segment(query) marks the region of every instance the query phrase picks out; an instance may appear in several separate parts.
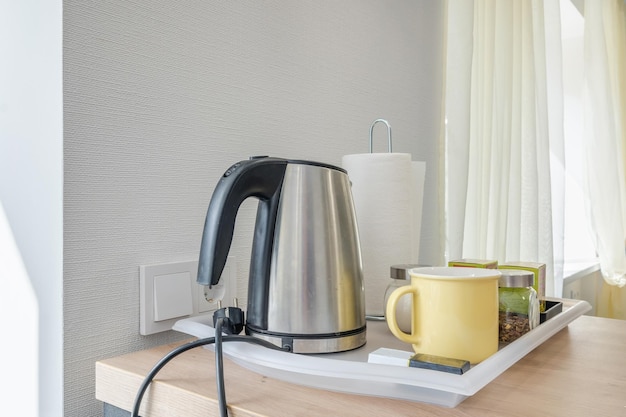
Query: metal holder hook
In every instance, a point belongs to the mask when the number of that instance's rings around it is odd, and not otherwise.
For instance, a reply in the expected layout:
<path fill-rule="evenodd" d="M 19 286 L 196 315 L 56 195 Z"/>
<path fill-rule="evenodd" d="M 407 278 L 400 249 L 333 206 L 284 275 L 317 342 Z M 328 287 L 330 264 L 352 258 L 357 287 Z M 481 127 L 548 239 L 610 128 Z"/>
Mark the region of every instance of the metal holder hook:
<path fill-rule="evenodd" d="M 392 154 L 392 138 L 391 127 L 387 120 L 381 119 L 376 119 L 372 124 L 370 128 L 370 132 L 369 143 L 370 153 L 373 153 L 373 130 L 375 125 L 380 122 L 384 123 L 387 127 L 388 135 L 388 152 Z"/>

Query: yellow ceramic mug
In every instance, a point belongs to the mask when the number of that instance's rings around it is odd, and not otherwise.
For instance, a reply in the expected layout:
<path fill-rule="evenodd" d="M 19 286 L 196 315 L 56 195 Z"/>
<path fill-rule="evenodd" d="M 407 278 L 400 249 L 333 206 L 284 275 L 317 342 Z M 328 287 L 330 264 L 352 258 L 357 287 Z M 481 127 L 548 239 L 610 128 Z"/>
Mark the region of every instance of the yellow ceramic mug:
<path fill-rule="evenodd" d="M 498 351 L 498 280 L 501 274 L 498 270 L 490 269 L 455 267 L 424 267 L 409 270 L 411 277 L 411 284 L 397 289 L 390 295 L 386 308 L 387 323 L 393 334 L 401 340 L 412 344 L 415 352 L 451 358 L 467 360 L 474 365 Z M 413 299 L 410 334 L 402 332 L 397 325 L 396 312 L 396 305 L 402 296 L 410 293 Z"/>

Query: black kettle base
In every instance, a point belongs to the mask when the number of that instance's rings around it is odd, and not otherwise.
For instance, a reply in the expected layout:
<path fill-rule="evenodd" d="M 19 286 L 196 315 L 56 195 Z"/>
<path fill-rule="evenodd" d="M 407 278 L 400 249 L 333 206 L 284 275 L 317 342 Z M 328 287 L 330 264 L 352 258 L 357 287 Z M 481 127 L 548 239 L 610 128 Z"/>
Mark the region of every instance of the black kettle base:
<path fill-rule="evenodd" d="M 352 331 L 318 335 L 313 334 L 311 335 L 299 334 L 295 335 L 287 334 L 279 334 L 266 331 L 256 331 L 247 326 L 246 330 L 246 334 L 265 340 L 279 347 L 288 348 L 292 353 L 306 354 L 335 353 L 356 349 L 362 346 L 366 343 L 366 326 L 363 327 Z"/>

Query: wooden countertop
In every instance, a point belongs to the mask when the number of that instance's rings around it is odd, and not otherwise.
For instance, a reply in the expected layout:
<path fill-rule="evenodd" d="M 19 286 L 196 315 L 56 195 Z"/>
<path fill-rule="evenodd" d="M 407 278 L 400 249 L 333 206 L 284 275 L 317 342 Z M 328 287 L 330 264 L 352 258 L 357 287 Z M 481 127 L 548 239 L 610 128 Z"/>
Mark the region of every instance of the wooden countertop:
<path fill-rule="evenodd" d="M 626 417 L 626 321 L 585 316 L 581 316 L 564 329 L 535 349 L 477 393 L 454 408 L 447 408 L 421 403 L 332 392 L 293 384 L 266 377 L 241 367 L 226 358 L 225 363 L 226 396 L 230 416 L 360 416 L 504 416 L 511 417 L 543 416 Z M 162 369 L 144 398 L 142 408 L 142 417 L 203 416 L 218 416 L 213 352 L 199 347 L 180 355 Z M 96 399 L 126 410 L 131 410 L 136 392 L 144 377 L 157 361 L 178 345 L 172 344 L 96 362 Z"/>

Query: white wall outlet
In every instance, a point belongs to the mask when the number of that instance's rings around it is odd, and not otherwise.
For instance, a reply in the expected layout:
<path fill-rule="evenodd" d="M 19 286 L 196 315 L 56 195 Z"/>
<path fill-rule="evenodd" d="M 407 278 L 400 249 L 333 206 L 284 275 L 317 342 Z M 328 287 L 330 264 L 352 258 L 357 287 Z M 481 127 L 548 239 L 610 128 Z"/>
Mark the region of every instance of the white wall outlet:
<path fill-rule="evenodd" d="M 153 265 L 140 266 L 140 334 L 147 335 L 170 330 L 176 321 L 186 317 L 213 313 L 218 307 L 218 301 L 222 302 L 223 307 L 232 305 L 232 301 L 236 294 L 236 265 L 234 257 L 228 257 L 222 276 L 218 284 L 211 287 L 200 285 L 196 283 L 198 265 L 198 261 L 192 261 Z"/>

